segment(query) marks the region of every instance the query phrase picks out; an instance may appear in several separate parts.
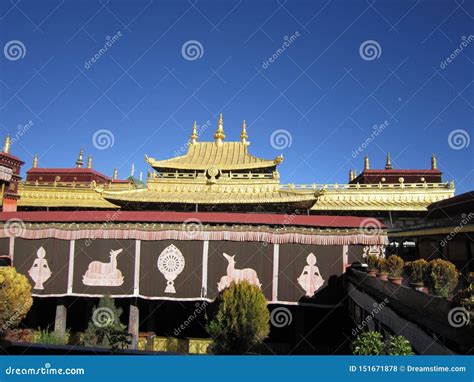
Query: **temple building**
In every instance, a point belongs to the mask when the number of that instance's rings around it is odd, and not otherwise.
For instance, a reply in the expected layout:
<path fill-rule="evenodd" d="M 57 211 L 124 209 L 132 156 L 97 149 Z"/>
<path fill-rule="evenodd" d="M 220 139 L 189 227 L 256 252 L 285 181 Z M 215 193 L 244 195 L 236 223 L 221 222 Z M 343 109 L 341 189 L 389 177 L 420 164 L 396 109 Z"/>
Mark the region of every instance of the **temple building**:
<path fill-rule="evenodd" d="M 190 303 L 212 301 L 231 282 L 244 279 L 260 287 L 269 303 L 298 307 L 311 306 L 316 309 L 335 309 L 344 297 L 342 279 L 347 267 L 367 253 L 383 254 L 388 243 L 393 215 L 411 222 L 422 218 L 430 204 L 454 196 L 454 185 L 443 182 L 433 155 L 431 170 L 394 170 L 389 156 L 384 170 L 371 170 L 366 156 L 363 170 L 358 176 L 351 170 L 349 183 L 338 185 L 311 184 L 303 185 L 282 185 L 278 169 L 284 158 L 263 159 L 251 154 L 245 120 L 241 128 L 240 141 L 226 141 L 223 118 L 220 114 L 213 142 L 201 142 L 194 123 L 186 154 L 175 158 L 157 159 L 144 155 L 150 170 L 145 184 L 134 179 L 118 179 L 117 170 L 109 177 L 94 170 L 90 155 L 84 167 L 84 154 L 81 150 L 74 166 L 66 168 L 42 168 L 36 155 L 32 168 L 26 171 L 26 180 L 20 181 L 20 166 L 24 163 L 10 154 L 9 138 L 0 156 L 0 174 L 2 185 L 2 203 L 0 239 L 0 255 L 30 279 L 35 302 L 28 319 L 33 327 L 54 322 L 63 330 L 67 326 L 77 330 L 84 330 L 98 296 L 109 295 L 120 300 L 129 318 L 129 330 L 137 339 L 139 331 L 159 332 L 163 335 L 172 335 L 176 311 Z M 302 319 L 298 330 L 303 333 L 311 331 L 312 323 L 305 327 Z"/>

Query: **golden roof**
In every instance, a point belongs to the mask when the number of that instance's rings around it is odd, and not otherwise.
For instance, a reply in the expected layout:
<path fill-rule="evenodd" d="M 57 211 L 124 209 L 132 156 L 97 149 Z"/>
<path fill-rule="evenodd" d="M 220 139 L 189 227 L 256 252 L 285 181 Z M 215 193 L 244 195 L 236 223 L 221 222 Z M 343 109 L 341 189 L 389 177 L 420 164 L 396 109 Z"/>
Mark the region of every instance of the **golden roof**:
<path fill-rule="evenodd" d="M 248 146 L 242 142 L 222 142 L 218 144 L 215 142 L 196 142 L 190 144 L 186 155 L 181 156 L 165 160 L 157 160 L 153 158 L 145 156 L 147 162 L 156 169 L 161 168 L 184 170 L 206 170 L 212 167 L 222 170 L 246 170 L 276 166 L 281 162 L 278 157 L 273 160 L 262 159 L 249 154 L 247 150 Z"/>

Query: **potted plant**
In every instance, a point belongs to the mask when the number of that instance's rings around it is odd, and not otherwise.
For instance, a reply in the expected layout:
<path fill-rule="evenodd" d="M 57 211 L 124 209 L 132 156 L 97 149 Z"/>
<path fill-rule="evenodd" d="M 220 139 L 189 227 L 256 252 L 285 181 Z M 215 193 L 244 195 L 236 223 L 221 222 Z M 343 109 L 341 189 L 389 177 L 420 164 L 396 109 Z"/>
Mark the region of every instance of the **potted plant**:
<path fill-rule="evenodd" d="M 352 343 L 352 350 L 354 355 L 378 355 L 383 354 L 384 344 L 382 335 L 378 332 L 373 331 L 369 331 L 359 335 Z"/>
<path fill-rule="evenodd" d="M 404 262 L 402 258 L 396 255 L 392 255 L 388 257 L 387 262 L 387 267 L 389 275 L 389 280 L 394 283 L 400 285 L 402 284 L 403 277 L 403 272 Z"/>
<path fill-rule="evenodd" d="M 377 269 L 378 256 L 371 254 L 370 253 L 367 257 L 367 260 L 368 272 L 371 276 L 376 277 Z"/>
<path fill-rule="evenodd" d="M 421 291 L 426 293 L 427 291 L 424 284 L 424 274 L 426 270 L 428 263 L 425 259 L 419 259 L 414 261 L 405 263 L 405 268 L 410 278 L 410 287 L 416 290 Z"/>
<path fill-rule="evenodd" d="M 425 277 L 425 285 L 429 287 L 431 293 L 437 296 L 448 298 L 458 283 L 459 273 L 456 268 L 455 265 L 448 261 L 440 259 L 436 259 L 429 262 L 426 268 Z"/>
<path fill-rule="evenodd" d="M 392 336 L 386 341 L 388 342 L 387 347 L 388 347 L 387 351 L 388 355 L 414 355 L 411 344 L 410 343 L 404 336 Z"/>
<path fill-rule="evenodd" d="M 379 258 L 377 262 L 377 277 L 380 279 L 385 281 L 388 280 L 388 273 L 387 260 L 384 258 Z"/>

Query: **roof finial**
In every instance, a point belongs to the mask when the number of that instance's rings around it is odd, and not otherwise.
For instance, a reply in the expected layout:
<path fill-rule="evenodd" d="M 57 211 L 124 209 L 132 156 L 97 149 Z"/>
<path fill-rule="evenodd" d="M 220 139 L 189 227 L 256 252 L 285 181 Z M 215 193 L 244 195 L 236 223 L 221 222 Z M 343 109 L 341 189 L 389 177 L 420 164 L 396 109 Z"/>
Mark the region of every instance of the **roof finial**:
<path fill-rule="evenodd" d="M 37 168 L 38 166 L 38 154 L 35 154 L 33 160 L 33 168 Z"/>
<path fill-rule="evenodd" d="M 389 151 L 387 154 L 385 169 L 387 170 L 391 170 L 392 168 L 390 153 Z"/>
<path fill-rule="evenodd" d="M 7 135 L 4 142 L 3 152 L 8 154 L 10 152 L 10 148 L 11 142 L 10 135 Z"/>
<path fill-rule="evenodd" d="M 369 160 L 369 158 L 367 154 L 364 159 L 364 170 L 366 170 L 370 169 Z"/>
<path fill-rule="evenodd" d="M 436 170 L 437 168 L 437 159 L 435 154 L 433 152 L 431 159 L 431 169 Z"/>
<path fill-rule="evenodd" d="M 77 168 L 81 168 L 83 165 L 83 149 L 81 148 L 76 162 L 76 166 Z"/>
<path fill-rule="evenodd" d="M 353 170 L 351 170 L 353 169 L 349 170 L 349 182 L 353 181 L 354 177 L 355 179 L 355 174 Z"/>
<path fill-rule="evenodd" d="M 133 177 L 135 172 L 135 168 L 134 163 L 132 163 L 131 168 L 130 178 L 131 177 Z"/>
<path fill-rule="evenodd" d="M 118 169 L 116 168 L 115 167 L 112 178 L 113 180 L 117 180 L 118 178 Z"/>
<path fill-rule="evenodd" d="M 87 161 L 87 168 L 92 169 L 92 155 L 90 154 Z"/>
<path fill-rule="evenodd" d="M 194 123 L 193 127 L 192 132 L 189 143 L 191 144 L 195 144 L 197 141 L 198 136 L 197 131 L 197 123 L 195 120 Z"/>
<path fill-rule="evenodd" d="M 215 135 L 214 133 L 214 137 L 216 141 L 216 143 L 221 144 L 222 144 L 222 142 L 225 137 L 223 125 L 223 120 L 222 113 L 220 113 L 219 116 L 217 129 Z"/>
<path fill-rule="evenodd" d="M 243 144 L 248 146 L 251 143 L 247 141 L 248 137 L 246 126 L 246 122 L 244 119 L 242 123 L 242 128 L 240 137 Z"/>

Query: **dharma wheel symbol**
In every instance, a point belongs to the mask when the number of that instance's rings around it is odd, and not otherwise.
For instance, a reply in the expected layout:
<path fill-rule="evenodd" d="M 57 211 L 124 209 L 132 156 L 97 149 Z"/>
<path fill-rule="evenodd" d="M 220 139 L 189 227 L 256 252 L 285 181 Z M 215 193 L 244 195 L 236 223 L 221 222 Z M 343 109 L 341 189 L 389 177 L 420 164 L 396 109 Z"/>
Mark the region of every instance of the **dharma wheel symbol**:
<path fill-rule="evenodd" d="M 183 270 L 185 265 L 185 261 L 184 257 L 179 249 L 172 244 L 166 248 L 162 251 L 158 259 L 157 264 L 159 270 L 164 276 L 167 281 L 167 285 L 165 289 L 165 293 L 176 293 L 176 290 L 174 286 L 174 281 L 177 277 Z"/>

